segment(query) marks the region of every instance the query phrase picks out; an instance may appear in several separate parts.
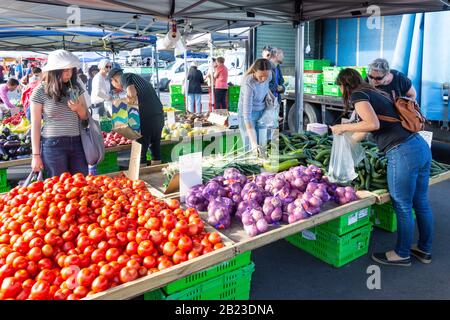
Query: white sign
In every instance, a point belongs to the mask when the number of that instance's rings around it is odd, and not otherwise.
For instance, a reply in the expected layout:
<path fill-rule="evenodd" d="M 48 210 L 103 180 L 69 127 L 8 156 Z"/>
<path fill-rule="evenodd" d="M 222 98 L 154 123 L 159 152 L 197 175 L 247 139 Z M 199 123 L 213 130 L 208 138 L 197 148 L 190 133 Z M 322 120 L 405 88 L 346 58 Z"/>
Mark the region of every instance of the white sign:
<path fill-rule="evenodd" d="M 187 194 L 190 188 L 194 186 L 202 183 L 202 152 L 196 152 L 198 153 L 193 153 L 179 157 L 179 163 L 180 185 L 180 199 L 183 203 Z"/>
<path fill-rule="evenodd" d="M 359 220 L 367 216 L 368 214 L 368 208 L 367 208 L 360 210 L 358 213 L 358 220 Z"/>
<path fill-rule="evenodd" d="M 302 231 L 302 237 L 308 240 L 312 240 L 312 241 L 316 240 L 316 234 L 313 232 L 309 230 L 306 230 Z"/>
<path fill-rule="evenodd" d="M 358 213 L 355 213 L 351 215 L 348 218 L 348 225 L 351 225 L 357 222 L 358 220 Z"/>
<path fill-rule="evenodd" d="M 169 127 L 170 125 L 174 125 L 176 123 L 175 116 L 175 112 L 171 111 L 169 112 L 167 112 L 167 119 Z"/>

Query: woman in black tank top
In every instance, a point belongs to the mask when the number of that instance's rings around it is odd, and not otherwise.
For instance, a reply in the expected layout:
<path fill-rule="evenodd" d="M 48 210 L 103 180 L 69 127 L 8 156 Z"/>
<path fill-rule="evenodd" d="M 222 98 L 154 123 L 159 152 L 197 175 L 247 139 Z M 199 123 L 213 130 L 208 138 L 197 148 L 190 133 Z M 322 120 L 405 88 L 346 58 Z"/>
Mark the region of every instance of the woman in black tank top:
<path fill-rule="evenodd" d="M 379 263 L 384 264 L 402 266 L 411 266 L 411 254 L 424 263 L 430 263 L 433 231 L 433 217 L 428 198 L 428 185 L 431 162 L 431 151 L 424 139 L 417 133 L 412 133 L 403 128 L 400 122 L 386 122 L 378 119 L 378 115 L 382 115 L 399 118 L 392 100 L 388 95 L 365 82 L 357 71 L 348 68 L 341 71 L 336 82 L 340 86 L 346 108 L 354 108 L 359 117 L 360 121 L 356 123 L 342 124 L 331 127 L 333 134 L 342 134 L 350 131 L 354 140 L 362 140 L 368 132 L 372 133 L 380 151 L 385 152 L 388 159 L 387 174 L 388 187 L 397 217 L 398 235 L 395 249 L 387 252 L 373 254 L 372 259 Z M 413 208 L 414 208 L 419 228 L 419 239 L 418 244 L 413 246 L 414 230 Z"/>

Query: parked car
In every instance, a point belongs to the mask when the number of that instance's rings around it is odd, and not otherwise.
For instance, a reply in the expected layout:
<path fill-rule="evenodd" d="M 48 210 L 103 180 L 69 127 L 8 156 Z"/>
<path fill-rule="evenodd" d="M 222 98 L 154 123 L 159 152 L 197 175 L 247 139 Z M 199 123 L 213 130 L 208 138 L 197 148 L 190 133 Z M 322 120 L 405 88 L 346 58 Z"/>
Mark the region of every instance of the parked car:
<path fill-rule="evenodd" d="M 184 59 L 177 59 L 176 61 L 170 64 L 164 69 L 159 71 L 158 77 L 159 75 L 159 87 L 161 91 L 168 91 L 171 84 L 179 85 L 183 84 L 183 80 L 185 79 L 185 72 Z M 194 58 L 189 60 L 188 58 L 187 63 L 189 69 L 191 62 L 196 61 L 199 65 L 199 67 L 204 64 L 208 64 L 208 59 L 198 59 Z"/>

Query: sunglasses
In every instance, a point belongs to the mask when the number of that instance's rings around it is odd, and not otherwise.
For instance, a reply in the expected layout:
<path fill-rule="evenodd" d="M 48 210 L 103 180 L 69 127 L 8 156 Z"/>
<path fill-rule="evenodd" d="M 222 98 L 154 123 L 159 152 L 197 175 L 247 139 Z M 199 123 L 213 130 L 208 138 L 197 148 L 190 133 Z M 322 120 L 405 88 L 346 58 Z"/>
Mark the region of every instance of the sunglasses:
<path fill-rule="evenodd" d="M 111 65 L 107 65 L 106 67 L 105 65 L 105 68 L 110 69 L 113 67 Z"/>
<path fill-rule="evenodd" d="M 369 78 L 373 80 L 380 81 L 384 79 L 386 75 L 384 75 L 380 77 L 374 77 L 370 75 L 368 75 L 368 79 Z"/>

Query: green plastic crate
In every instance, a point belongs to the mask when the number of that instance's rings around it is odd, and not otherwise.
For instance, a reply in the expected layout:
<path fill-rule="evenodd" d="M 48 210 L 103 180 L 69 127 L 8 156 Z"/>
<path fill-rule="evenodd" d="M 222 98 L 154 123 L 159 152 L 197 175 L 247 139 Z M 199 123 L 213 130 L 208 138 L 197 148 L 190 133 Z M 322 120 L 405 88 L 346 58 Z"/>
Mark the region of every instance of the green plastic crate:
<path fill-rule="evenodd" d="M 323 73 L 305 73 L 304 72 L 303 77 L 304 84 L 315 85 L 320 85 L 320 87 L 323 83 Z"/>
<path fill-rule="evenodd" d="M 116 152 L 106 152 L 103 161 L 97 165 L 97 174 L 101 174 L 119 171 L 118 170 L 119 166 L 118 165 L 118 153 Z"/>
<path fill-rule="evenodd" d="M 228 89 L 228 94 L 231 95 L 239 95 L 240 93 L 240 86 L 229 86 Z"/>
<path fill-rule="evenodd" d="M 323 93 L 323 86 L 322 84 L 318 85 L 308 84 L 304 84 L 304 93 L 307 94 L 315 94 L 322 95 Z"/>
<path fill-rule="evenodd" d="M 228 110 L 231 112 L 237 112 L 238 110 L 238 101 L 229 101 L 228 104 Z"/>
<path fill-rule="evenodd" d="M 5 193 L 10 191 L 11 189 L 12 188 L 8 185 L 1 187 L 0 188 L 0 193 Z"/>
<path fill-rule="evenodd" d="M 182 94 L 182 86 L 180 85 L 170 85 L 169 87 L 169 91 L 171 95 L 175 95 L 175 94 L 177 95 Z"/>
<path fill-rule="evenodd" d="M 223 274 L 219 276 L 190 287 L 178 292 L 168 295 L 164 294 L 163 289 L 156 293 L 154 292 L 144 294 L 144 299 L 147 300 L 247 300 L 250 298 L 251 278 L 254 271 L 254 263 L 250 262 L 250 264 L 235 270 Z"/>
<path fill-rule="evenodd" d="M 325 95 L 338 97 L 342 97 L 342 93 L 339 86 L 335 84 L 325 83 L 323 85 L 323 94 Z"/>
<path fill-rule="evenodd" d="M 329 60 L 321 59 L 323 60 L 313 59 L 306 59 L 308 60 L 304 60 L 304 70 L 322 70 L 324 66 L 325 67 L 330 65 L 330 61 Z"/>
<path fill-rule="evenodd" d="M 371 206 L 353 211 L 328 222 L 317 226 L 317 229 L 322 230 L 333 233 L 340 236 L 345 234 L 369 223 L 370 220 Z"/>
<path fill-rule="evenodd" d="M 234 102 L 236 102 L 236 104 L 239 100 L 239 94 L 229 94 L 228 97 L 228 101 L 229 103 Z"/>
<path fill-rule="evenodd" d="M 117 165 L 118 166 L 108 167 L 97 168 L 97 175 L 99 175 L 111 173 L 118 172 L 120 171 L 120 167 Z"/>
<path fill-rule="evenodd" d="M 344 67 L 324 67 L 323 70 L 323 78 L 324 83 L 332 83 L 334 84 L 338 75 L 340 71 L 344 69 Z"/>
<path fill-rule="evenodd" d="M 172 107 L 181 106 L 185 106 L 185 96 L 182 94 L 171 94 L 170 97 L 170 104 Z"/>
<path fill-rule="evenodd" d="M 0 188 L 2 187 L 6 187 L 7 185 L 7 168 L 3 168 L 1 169 L 0 170 Z"/>
<path fill-rule="evenodd" d="M 395 232 L 397 229 L 397 220 L 395 211 L 392 205 L 392 201 L 384 204 L 378 205 L 373 205 L 370 219 L 374 226 L 381 229 L 391 232 Z M 413 216 L 415 219 L 415 213 L 413 208 Z"/>
<path fill-rule="evenodd" d="M 285 239 L 295 246 L 309 253 L 319 259 L 333 266 L 338 268 L 366 254 L 367 254 L 370 240 L 370 235 L 372 230 L 372 226 L 369 222 L 369 224 L 350 232 L 340 237 L 333 233 L 322 230 L 314 229 L 310 231 L 306 238 L 301 234 L 293 235 Z"/>
<path fill-rule="evenodd" d="M 108 133 L 112 131 L 112 120 L 110 119 L 100 119 L 100 123 L 101 131 L 106 132 Z"/>
<path fill-rule="evenodd" d="M 354 69 L 360 73 L 363 79 L 365 79 L 367 75 L 367 67 L 353 66 L 348 67 Z"/>
<path fill-rule="evenodd" d="M 226 273 L 246 266 L 251 263 L 251 250 L 238 255 L 231 259 L 205 270 L 197 272 L 191 275 L 184 278 L 171 283 L 161 289 L 167 294 L 170 294 L 181 291 L 185 289 L 193 286 L 213 278 L 217 277 Z"/>

